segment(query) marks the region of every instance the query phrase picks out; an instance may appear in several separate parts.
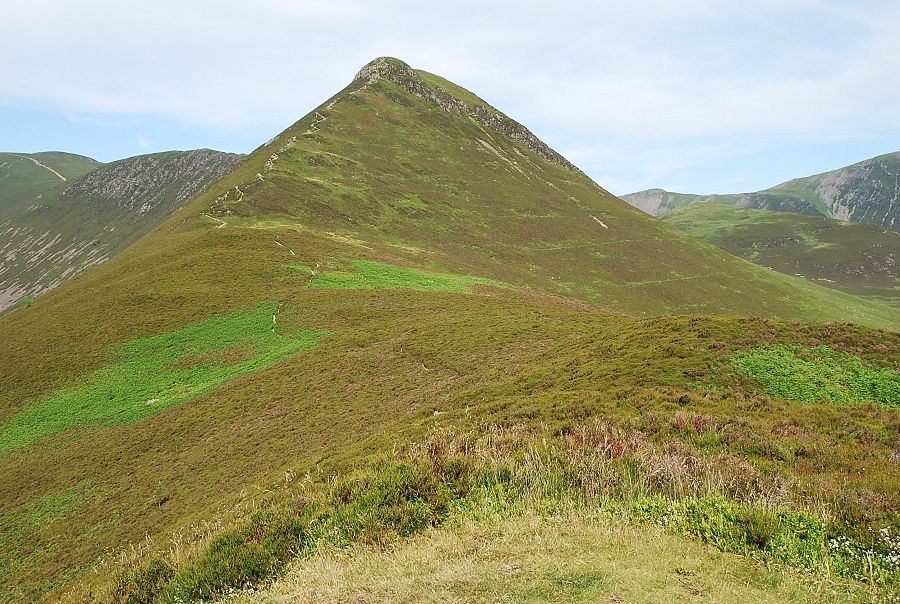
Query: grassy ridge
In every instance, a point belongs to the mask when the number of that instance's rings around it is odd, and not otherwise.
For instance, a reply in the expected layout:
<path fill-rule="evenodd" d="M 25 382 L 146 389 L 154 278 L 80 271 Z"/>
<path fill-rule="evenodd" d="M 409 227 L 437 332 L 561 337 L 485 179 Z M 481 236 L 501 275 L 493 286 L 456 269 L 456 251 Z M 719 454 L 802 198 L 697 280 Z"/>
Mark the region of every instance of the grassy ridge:
<path fill-rule="evenodd" d="M 306 476 L 341 477 L 329 526 L 354 528 L 347 541 L 421 528 L 444 514 L 403 491 L 372 502 L 364 495 L 379 475 L 360 480 L 366 462 L 447 428 L 479 434 L 488 426 L 542 428 L 563 442 L 598 418 L 642 439 L 649 451 L 669 451 L 668 463 L 723 459 L 722 469 L 740 478 L 731 503 L 744 506 L 763 494 L 797 514 L 821 504 L 840 510 L 838 529 L 855 543 L 897 520 L 897 479 L 894 458 L 900 430 L 897 412 L 872 404 L 840 406 L 821 401 L 802 404 L 762 393 L 758 383 L 731 370 L 732 355 L 765 346 L 824 346 L 874 366 L 896 367 L 900 361 L 900 334 L 857 325 L 712 315 L 724 311 L 820 319 L 853 318 L 876 325 L 896 325 L 891 310 L 755 267 L 639 214 L 576 173 L 544 160 L 510 138 L 444 111 L 390 82 L 357 83 L 245 161 L 230 175 L 121 255 L 0 320 L 0 422 L 12 422 L 35 405 L 105 375 L 125 360 L 151 371 L 131 386 L 152 401 L 146 385 L 190 367 L 203 367 L 197 385 L 226 374 L 227 386 L 196 391 L 196 398 L 143 417 L 51 433 L 0 453 L 0 591 L 12 601 L 33 601 L 62 590 L 74 599 L 109 584 L 127 559 L 142 569 L 159 551 L 177 550 L 176 559 L 124 582 L 173 585 L 174 595 L 238 580 L 279 571 L 301 540 L 295 499 L 275 501 L 289 515 L 253 516 L 267 494 Z M 277 334 L 309 344 L 311 334 L 329 333 L 299 354 L 282 353 L 271 331 L 271 301 L 278 301 Z M 440 498 L 455 487 L 428 466 L 424 485 Z M 253 371 L 230 373 L 259 352 L 265 362 Z M 577 486 L 568 474 L 551 476 L 555 485 Z M 480 287 L 484 278 L 514 287 Z M 339 288 L 308 286 L 318 277 Z M 667 316 L 673 310 L 706 315 Z M 133 345 L 133 356 L 114 356 Z"/>
<path fill-rule="evenodd" d="M 358 81 L 251 155 L 234 172 L 190 206 L 193 215 L 179 217 L 180 229 L 211 225 L 200 212 L 234 225 L 278 224 L 339 235 L 399 258 L 459 274 L 475 275 L 518 286 L 527 286 L 595 303 L 613 310 L 640 314 L 738 312 L 766 316 L 820 320 L 851 320 L 881 327 L 900 326 L 900 316 L 894 309 L 796 281 L 737 259 L 650 218 L 606 192 L 584 176 L 548 162 L 523 145 L 462 116 L 444 110 L 393 81 L 383 80 L 365 86 Z"/>
<path fill-rule="evenodd" d="M 893 507 L 896 478 L 889 458 L 900 429 L 894 414 L 865 406 L 836 409 L 827 403 L 802 405 L 759 396 L 726 369 L 729 355 L 767 341 L 824 345 L 874 361 L 898 363 L 898 335 L 849 326 L 807 325 L 727 318 L 634 318 L 598 313 L 595 309 L 542 293 L 490 288 L 479 294 L 403 289 L 312 289 L 286 264 L 327 265 L 330 258 L 369 256 L 382 265 L 388 259 L 358 246 L 303 231 L 224 228 L 177 236 L 133 252 L 73 283 L 3 320 L 8 345 L 3 363 L 18 370 L 1 374 L 3 409 L 11 418 L 21 401 L 41 400 L 80 375 L 90 375 L 110 363 L 109 344 L 175 332 L 212 315 L 224 315 L 272 299 L 286 301 L 277 322 L 287 333 L 308 329 L 332 333 L 313 349 L 244 376 L 185 405 L 177 405 L 133 423 L 53 436 L 0 456 L 0 510 L 19 527 L 4 534 L 6 590 L 27 601 L 62 577 L 93 567 L 102 551 L 212 518 L 226 518 L 247 485 L 275 485 L 288 471 L 301 474 L 320 463 L 338 468 L 356 458 L 426 434 L 434 425 L 477 426 L 482 422 L 541 424 L 565 431 L 592 417 L 620 418 L 662 442 L 673 439 L 712 453 L 729 452 L 752 465 L 796 481 L 800 495 L 828 499 L 859 512 L 858 524 L 867 526 Z M 22 529 L 27 505 L 68 492 L 89 475 L 94 485 L 79 492 L 64 512 L 27 532 Z M 147 291 L 157 312 L 145 313 Z M 39 371 L 42 379 L 29 378 L 28 370 Z M 58 548 L 60 534 L 72 535 Z"/>

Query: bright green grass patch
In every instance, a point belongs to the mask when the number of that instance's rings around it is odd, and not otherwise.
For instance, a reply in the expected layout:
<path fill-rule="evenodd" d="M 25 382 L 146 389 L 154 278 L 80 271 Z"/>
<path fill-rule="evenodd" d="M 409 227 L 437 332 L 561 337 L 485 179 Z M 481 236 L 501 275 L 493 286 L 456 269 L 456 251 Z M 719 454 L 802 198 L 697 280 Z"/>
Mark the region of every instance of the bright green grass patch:
<path fill-rule="evenodd" d="M 273 332 L 273 318 L 278 308 L 276 303 L 264 303 L 251 309 L 209 319 L 169 333 L 135 339 L 117 350 L 118 360 L 96 371 L 76 386 L 62 390 L 28 407 L 0 426 L 0 452 L 14 449 L 74 427 L 98 427 L 131 423 L 202 395 L 246 373 L 273 365 L 300 351 L 313 348 L 326 333 L 315 331 L 301 331 L 286 335 Z"/>
<path fill-rule="evenodd" d="M 731 367 L 738 374 L 751 377 L 763 386 L 767 394 L 790 400 L 804 402 L 826 401 L 845 404 L 870 402 L 891 408 L 900 408 L 900 373 L 890 368 L 864 365 L 859 357 L 845 353 L 837 352 L 823 346 L 814 348 L 779 346 L 767 346 L 733 354 L 731 358 Z"/>
<path fill-rule="evenodd" d="M 315 275 L 308 285 L 314 288 L 347 289 L 387 289 L 398 288 L 425 291 L 436 291 L 469 293 L 473 284 L 496 284 L 491 280 L 475 277 L 431 272 L 401 267 L 389 264 L 365 260 L 352 261 L 354 272 L 327 272 Z"/>

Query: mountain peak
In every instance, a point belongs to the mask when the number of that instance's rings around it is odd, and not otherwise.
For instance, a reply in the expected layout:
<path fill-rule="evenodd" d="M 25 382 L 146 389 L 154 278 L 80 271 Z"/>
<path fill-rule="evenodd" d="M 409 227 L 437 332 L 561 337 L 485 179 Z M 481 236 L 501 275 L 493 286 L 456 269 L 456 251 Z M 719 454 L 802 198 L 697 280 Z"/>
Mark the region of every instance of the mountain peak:
<path fill-rule="evenodd" d="M 385 82 L 389 82 L 422 99 L 430 102 L 448 112 L 471 119 L 482 126 L 491 128 L 518 142 L 539 155 L 549 162 L 563 167 L 580 175 L 584 175 L 582 171 L 560 154 L 547 145 L 523 125 L 500 112 L 478 97 L 454 84 L 439 77 L 413 69 L 407 63 L 392 57 L 379 57 L 366 64 L 355 76 L 354 83 L 361 82 L 366 86 Z"/>
<path fill-rule="evenodd" d="M 354 78 L 354 81 L 359 80 L 363 80 L 370 84 L 382 79 L 386 79 L 397 83 L 401 80 L 410 78 L 419 79 L 414 70 L 406 63 L 398 59 L 391 57 L 378 57 L 363 66 Z"/>

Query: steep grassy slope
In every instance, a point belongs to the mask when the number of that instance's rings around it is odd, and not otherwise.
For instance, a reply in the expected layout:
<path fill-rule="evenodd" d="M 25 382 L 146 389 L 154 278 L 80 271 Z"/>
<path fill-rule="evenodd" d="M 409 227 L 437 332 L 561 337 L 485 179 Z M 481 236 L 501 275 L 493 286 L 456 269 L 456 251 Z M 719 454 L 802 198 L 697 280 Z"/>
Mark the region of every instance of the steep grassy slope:
<path fill-rule="evenodd" d="M 897 326 L 899 317 L 890 310 L 783 277 L 732 257 L 647 217 L 608 194 L 522 127 L 468 93 L 459 100 L 442 87 L 437 76 L 421 75 L 405 66 L 385 63 L 357 78 L 348 88 L 255 153 L 234 172 L 192 206 L 220 224 L 241 225 L 280 224 L 342 234 L 416 262 L 546 290 L 594 302 L 611 309 L 635 313 L 698 312 L 733 312 L 784 317 L 853 320 L 875 325 Z"/>
<path fill-rule="evenodd" d="M 78 162 L 79 157 L 59 154 L 37 154 L 43 163 L 48 155 L 54 160 L 60 155 L 67 161 L 52 161 L 44 168 L 31 164 L 28 173 L 19 174 L 16 179 L 0 180 L 0 195 L 5 202 L 0 222 L 0 313 L 23 299 L 28 300 L 91 266 L 101 263 L 143 235 L 209 184 L 235 165 L 241 156 L 206 150 L 184 152 L 171 152 L 133 157 L 102 166 L 91 160 Z M 64 181 L 48 168 L 55 165 L 75 177 Z M 55 183 L 46 183 L 48 173 Z"/>
<path fill-rule="evenodd" d="M 873 595 L 893 594 L 900 581 L 890 566 L 898 509 L 897 465 L 900 334 L 849 324 L 800 323 L 761 318 L 623 315 L 602 306 L 663 314 L 669 309 L 730 309 L 809 317 L 839 316 L 835 307 L 816 308 L 821 288 L 801 286 L 689 238 L 606 195 L 524 129 L 467 95 L 436 90 L 437 77 L 417 75 L 394 61 L 376 61 L 350 87 L 276 139 L 124 252 L 0 319 L 0 593 L 8 600 L 122 601 L 147 588 L 169 601 L 213 596 L 269 578 L 293 558 L 354 543 L 387 544 L 448 520 L 456 507 L 531 500 L 540 515 L 569 501 L 588 509 L 621 510 L 615 519 L 668 527 L 729 551 L 755 555 L 822 574 L 826 568 L 854 591 L 864 581 Z M 891 323 L 893 314 L 834 294 L 867 320 Z M 852 399 L 820 397 L 808 403 L 775 393 L 822 391 L 826 393 L 851 392 Z M 854 370 L 832 372 L 835 357 Z M 758 368 L 779 381 L 756 379 Z"/>
<path fill-rule="evenodd" d="M 882 155 L 842 168 L 821 174 L 792 180 L 758 192 L 728 195 L 699 195 L 672 193 L 658 188 L 625 195 L 622 199 L 652 215 L 658 216 L 685 205 L 707 202 L 721 203 L 741 208 L 752 208 L 830 217 L 843 221 L 860 222 L 895 231 L 900 231 L 900 152 Z"/>
<path fill-rule="evenodd" d="M 702 239 L 740 257 L 787 274 L 800 276 L 855 295 L 870 297 L 896 305 L 900 302 L 900 234 L 868 225 L 836 221 L 831 219 L 752 209 L 740 209 L 718 204 L 704 203 L 685 207 L 665 214 L 662 219 L 694 236 Z"/>

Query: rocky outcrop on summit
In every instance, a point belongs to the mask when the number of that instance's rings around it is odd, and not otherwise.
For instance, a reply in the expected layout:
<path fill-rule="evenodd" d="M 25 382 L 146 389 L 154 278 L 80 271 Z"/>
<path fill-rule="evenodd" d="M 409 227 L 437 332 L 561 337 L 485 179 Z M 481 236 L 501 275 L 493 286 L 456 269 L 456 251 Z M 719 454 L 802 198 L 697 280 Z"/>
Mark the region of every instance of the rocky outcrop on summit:
<path fill-rule="evenodd" d="M 518 142 L 551 163 L 562 166 L 580 175 L 584 175 L 581 170 L 547 145 L 523 125 L 506 116 L 479 99 L 480 104 L 467 104 L 436 84 L 424 81 L 415 70 L 399 59 L 384 57 L 373 60 L 363 67 L 355 76 L 354 81 L 370 85 L 382 80 L 389 81 L 401 87 L 408 92 L 432 103 L 449 112 L 470 118 L 485 127 L 490 128 Z"/>
<path fill-rule="evenodd" d="M 727 195 L 700 195 L 672 193 L 661 189 L 652 189 L 622 196 L 624 201 L 654 216 L 660 216 L 676 208 L 697 203 L 714 202 L 741 208 L 751 208 L 818 216 L 825 216 L 839 220 L 870 224 L 889 230 L 900 231 L 900 152 L 880 156 L 823 174 L 792 180 L 759 192 Z"/>

